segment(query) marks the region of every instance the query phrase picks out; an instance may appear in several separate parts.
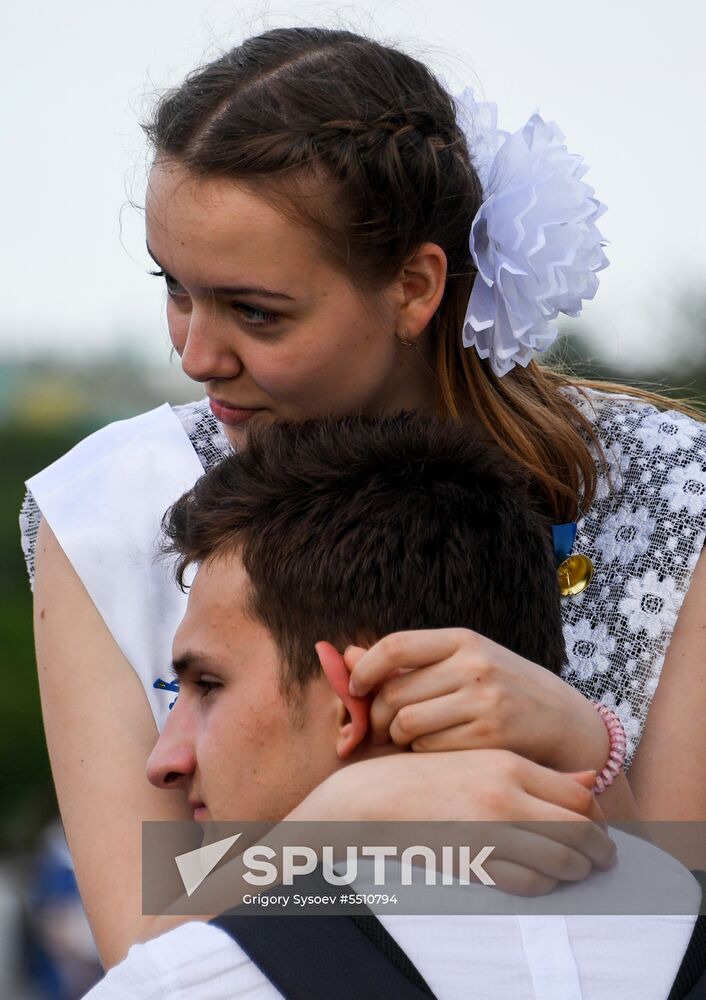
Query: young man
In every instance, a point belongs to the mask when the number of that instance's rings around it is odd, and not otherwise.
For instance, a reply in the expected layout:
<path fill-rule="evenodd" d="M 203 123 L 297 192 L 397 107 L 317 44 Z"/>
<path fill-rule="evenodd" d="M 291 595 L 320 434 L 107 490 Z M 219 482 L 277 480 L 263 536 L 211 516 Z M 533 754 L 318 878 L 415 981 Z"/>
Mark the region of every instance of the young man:
<path fill-rule="evenodd" d="M 449 733 L 468 725 L 466 694 L 471 687 L 480 705 L 490 684 L 482 674 L 461 669 L 456 653 L 471 629 L 558 674 L 564 658 L 558 591 L 548 527 L 535 511 L 527 485 L 492 447 L 469 439 L 468 431 L 414 414 L 374 421 L 359 417 L 271 427 L 253 436 L 247 448 L 209 473 L 171 509 L 165 526 L 181 579 L 190 566 L 198 567 L 174 646 L 174 666 L 180 681 L 180 697 L 149 761 L 148 774 L 153 784 L 186 790 L 196 820 L 280 820 L 312 790 L 342 770 L 357 777 L 361 807 L 367 780 L 388 780 L 392 816 L 408 747 L 421 750 L 432 734 Z M 666 995 L 694 921 L 646 922 L 639 948 L 620 940 L 620 932 L 598 935 L 595 918 L 559 918 L 538 925 L 529 918 L 443 917 L 404 918 L 390 914 L 382 918 L 385 949 L 415 963 L 401 972 L 404 989 L 432 990 L 437 997 L 599 997 L 592 990 L 615 960 L 624 971 L 615 995 L 644 999 Z M 131 951 L 91 997 L 170 995 L 179 992 L 192 1000 L 242 995 L 272 998 L 282 995 L 268 978 L 266 960 L 216 926 L 191 922 Z M 578 819 L 601 816 L 586 789 L 575 778 L 500 750 L 476 749 L 464 752 L 465 780 L 475 796 L 477 818 Z M 586 835 L 551 858 L 527 835 L 521 852 L 487 862 L 486 872 L 511 887 L 518 874 L 540 871 L 534 889 L 580 878 L 611 861 L 611 845 L 594 824 L 580 824 Z M 376 696 L 351 696 L 347 675 L 368 647 L 394 646 L 394 633 L 416 629 L 428 665 L 390 677 Z M 369 987 L 355 989 L 355 962 L 337 991 L 340 996 L 374 996 Z M 312 999 L 323 994 L 301 965 L 298 995 Z M 428 755 L 435 765 L 453 766 L 455 753 Z M 381 779 L 380 757 L 386 757 L 387 779 Z M 389 996 L 405 996 L 400 983 Z"/>

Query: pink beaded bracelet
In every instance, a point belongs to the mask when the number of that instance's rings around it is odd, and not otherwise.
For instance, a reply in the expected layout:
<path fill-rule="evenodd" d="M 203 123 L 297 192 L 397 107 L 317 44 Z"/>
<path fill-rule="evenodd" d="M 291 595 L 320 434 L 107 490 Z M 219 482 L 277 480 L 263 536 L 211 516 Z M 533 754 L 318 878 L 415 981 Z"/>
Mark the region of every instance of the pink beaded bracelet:
<path fill-rule="evenodd" d="M 601 772 L 596 775 L 593 791 L 596 795 L 600 794 L 611 785 L 623 766 L 626 754 L 627 742 L 624 727 L 615 712 L 598 702 L 593 702 L 608 731 L 610 739 L 610 745 L 609 756 L 605 766 Z"/>

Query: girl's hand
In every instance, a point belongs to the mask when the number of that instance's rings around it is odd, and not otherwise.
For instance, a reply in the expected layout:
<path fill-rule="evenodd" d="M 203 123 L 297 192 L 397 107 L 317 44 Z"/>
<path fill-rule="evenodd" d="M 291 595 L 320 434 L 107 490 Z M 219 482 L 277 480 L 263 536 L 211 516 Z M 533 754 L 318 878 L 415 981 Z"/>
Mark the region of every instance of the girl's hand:
<path fill-rule="evenodd" d="M 437 828 L 443 845 L 447 822 L 493 822 L 493 852 L 482 866 L 500 890 L 523 896 L 548 893 L 561 881 L 580 881 L 594 869 L 607 870 L 615 863 L 616 847 L 601 827 L 604 817 L 590 790 L 595 776 L 592 771 L 571 775 L 558 773 L 505 751 L 476 750 L 433 754 L 392 753 L 345 766 L 328 777 L 258 842 L 273 848 L 273 857 L 281 857 L 283 846 L 292 844 L 292 837 L 316 849 L 328 844 L 344 853 L 360 822 L 366 824 L 368 843 L 388 843 L 390 823 L 424 823 Z M 199 906 L 214 915 L 241 902 L 243 892 L 252 890 L 243 878 L 243 856 L 238 855 L 210 875 L 200 891 Z M 160 916 L 154 918 L 144 937 L 154 937 L 189 919 L 189 899 L 181 896 Z M 294 835 L 289 821 L 297 822 Z M 415 837 L 419 828 L 411 827 Z"/>
<path fill-rule="evenodd" d="M 470 821 L 499 822 L 493 855 L 482 865 L 500 889 L 519 895 L 533 895 L 551 891 L 559 881 L 576 881 L 585 878 L 593 868 L 609 869 L 615 861 L 615 846 L 599 824 L 605 819 L 590 790 L 595 776 L 591 771 L 572 775 L 559 773 L 503 750 L 475 750 L 444 753 L 391 754 L 346 766 L 321 783 L 286 819 L 305 821 L 327 820 L 348 821 Z"/>
<path fill-rule="evenodd" d="M 394 633 L 383 638 L 367 651 L 350 646 L 343 656 L 351 673 L 350 694 L 362 696 L 374 693 L 369 717 L 374 741 L 382 743 L 389 741 L 420 751 L 502 748 L 558 771 L 601 770 L 608 758 L 609 740 L 605 726 L 590 702 L 561 678 L 484 637 L 467 629 L 448 628 Z"/>

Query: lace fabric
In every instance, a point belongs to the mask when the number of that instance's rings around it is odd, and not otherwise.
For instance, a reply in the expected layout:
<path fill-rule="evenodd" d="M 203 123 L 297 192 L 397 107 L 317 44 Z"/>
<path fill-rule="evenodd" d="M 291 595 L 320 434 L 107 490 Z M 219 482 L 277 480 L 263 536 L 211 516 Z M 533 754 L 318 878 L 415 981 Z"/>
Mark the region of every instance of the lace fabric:
<path fill-rule="evenodd" d="M 222 430 L 211 411 L 207 400 L 195 403 L 182 405 L 173 407 L 175 413 L 188 436 L 203 466 L 206 471 L 219 462 L 233 450 Z"/>
<path fill-rule="evenodd" d="M 21 538 L 21 543 L 31 589 L 33 590 L 35 570 L 35 557 L 37 536 L 42 518 L 41 512 L 31 491 L 26 491 L 20 512 L 19 519 Z"/>
<path fill-rule="evenodd" d="M 566 681 L 593 700 L 601 701 L 619 715 L 628 736 L 626 767 L 630 765 L 641 736 L 676 620 L 706 536 L 706 426 L 674 411 L 665 412 L 632 397 L 588 391 L 587 396 L 575 392 L 574 403 L 592 420 L 607 456 L 610 472 L 610 482 L 595 456 L 599 472 L 597 496 L 588 514 L 579 522 L 574 551 L 589 555 L 596 569 L 591 584 L 582 595 L 562 600 L 562 609 L 567 650 Z M 173 408 L 206 471 L 232 450 L 205 401 Z M 41 514 L 33 497 L 28 492 L 21 511 L 22 542 L 31 581 L 34 574 L 34 553 Z"/>
<path fill-rule="evenodd" d="M 574 551 L 590 556 L 596 572 L 584 594 L 563 600 L 563 618 L 568 662 L 562 676 L 589 699 L 602 702 L 621 718 L 628 740 L 625 768 L 630 766 L 638 745 L 681 605 L 688 589 L 706 535 L 706 426 L 676 411 L 664 411 L 633 397 L 590 392 L 587 399 L 577 393 L 574 402 L 592 420 L 609 462 L 610 478 L 600 472 L 596 498 L 588 514 L 579 522 Z"/>

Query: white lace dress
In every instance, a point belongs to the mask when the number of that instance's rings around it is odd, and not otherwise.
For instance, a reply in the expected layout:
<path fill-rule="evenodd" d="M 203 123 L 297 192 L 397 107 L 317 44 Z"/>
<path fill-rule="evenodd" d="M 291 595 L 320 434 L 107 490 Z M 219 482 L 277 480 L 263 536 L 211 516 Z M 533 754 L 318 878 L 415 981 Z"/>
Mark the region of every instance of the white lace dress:
<path fill-rule="evenodd" d="M 627 767 L 637 749 L 674 627 L 706 536 L 706 426 L 678 413 L 657 411 L 652 405 L 628 396 L 589 392 L 590 401 L 577 394 L 575 403 L 591 418 L 609 460 L 612 485 L 601 472 L 596 498 L 588 514 L 579 522 L 574 551 L 589 555 L 596 569 L 591 584 L 583 594 L 563 600 L 563 615 L 568 661 L 563 677 L 589 698 L 603 702 L 620 716 L 628 737 Z M 219 461 L 231 449 L 204 401 L 173 408 L 204 470 Z M 170 650 L 163 650 L 163 667 L 137 668 L 147 692 L 160 729 L 171 703 L 174 686 L 165 681 Z M 34 572 L 34 551 L 41 512 L 32 492 L 27 493 L 21 515 L 22 541 L 31 580 Z M 152 574 L 149 585 L 151 601 L 155 587 L 176 589 L 165 567 L 157 584 Z M 164 705 L 157 703 L 155 690 L 164 696 Z M 159 518 L 155 516 L 154 537 L 158 536 Z"/>

